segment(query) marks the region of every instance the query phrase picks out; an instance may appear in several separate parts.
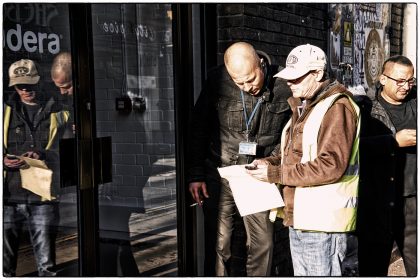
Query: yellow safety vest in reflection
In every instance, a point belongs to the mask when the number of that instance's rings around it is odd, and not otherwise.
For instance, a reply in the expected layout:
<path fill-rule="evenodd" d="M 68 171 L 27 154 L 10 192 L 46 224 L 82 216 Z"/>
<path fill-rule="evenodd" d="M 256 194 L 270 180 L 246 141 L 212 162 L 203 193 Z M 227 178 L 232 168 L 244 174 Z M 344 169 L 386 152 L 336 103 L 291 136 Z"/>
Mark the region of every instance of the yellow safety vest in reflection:
<path fill-rule="evenodd" d="M 45 150 L 49 150 L 52 146 L 55 140 L 56 140 L 58 129 L 67 123 L 70 115 L 69 111 L 62 110 L 64 111 L 54 112 L 50 114 L 50 125 L 48 142 L 46 148 L 45 146 Z M 4 147 L 7 148 L 8 144 L 7 140 L 8 138 L 8 132 L 11 115 L 11 107 L 7 105 L 4 109 L 5 110 L 4 115 L 4 128 L 3 126 L 4 131 L 3 135 L 4 139 Z"/>
<path fill-rule="evenodd" d="M 302 155 L 301 163 L 312 161 L 317 157 L 317 141 L 319 130 L 324 116 L 326 112 L 336 99 L 342 95 L 347 96 L 355 110 L 358 120 L 357 130 L 348 167 L 344 175 L 338 182 L 326 185 L 314 186 L 296 187 L 294 202 L 294 210 L 293 225 L 295 229 L 326 232 L 347 232 L 354 231 L 356 226 L 356 220 L 358 193 L 359 173 L 359 151 L 360 129 L 360 109 L 351 98 L 343 93 L 337 93 L 321 101 L 315 105 L 304 126 L 302 144 Z"/>
<path fill-rule="evenodd" d="M 63 111 L 55 112 L 50 114 L 50 122 L 49 135 L 48 142 L 44 150 L 49 150 L 56 141 L 57 139 L 57 135 L 58 129 L 67 123 L 70 115 L 69 111 Z M 11 110 L 12 110 L 10 106 L 6 105 L 4 108 L 4 122 L 3 131 L 4 149 L 7 149 L 8 145 L 8 133 L 11 116 Z M 4 169 L 3 173 L 3 177 L 6 178 L 6 172 Z"/>

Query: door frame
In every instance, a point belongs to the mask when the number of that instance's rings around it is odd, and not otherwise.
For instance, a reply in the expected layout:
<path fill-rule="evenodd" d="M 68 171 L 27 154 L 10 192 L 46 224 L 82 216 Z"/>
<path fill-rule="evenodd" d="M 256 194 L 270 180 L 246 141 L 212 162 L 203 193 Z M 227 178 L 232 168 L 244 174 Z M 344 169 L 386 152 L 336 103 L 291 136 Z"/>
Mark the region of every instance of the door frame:
<path fill-rule="evenodd" d="M 196 242 L 196 237 L 195 214 L 189 206 L 188 208 L 190 195 L 187 188 L 187 184 L 185 179 L 186 173 L 185 153 L 188 149 L 188 125 L 194 102 L 194 86 L 192 82 L 194 79 L 193 67 L 192 4 L 172 4 L 173 19 L 174 81 L 175 109 L 175 133 L 176 153 L 177 217 L 178 266 L 178 276 L 196 276 L 197 272 L 196 253 L 197 253 Z"/>
<path fill-rule="evenodd" d="M 79 244 L 79 276 L 100 276 L 99 255 L 98 175 L 99 171 L 95 164 L 95 157 L 99 152 L 94 144 L 96 139 L 95 92 L 92 22 L 91 4 L 79 3 L 69 3 L 69 14 L 74 90 L 74 98 L 76 133 L 76 140 L 78 185 L 77 192 L 78 196 Z M 195 242 L 190 242 L 196 238 L 194 213 L 188 206 L 189 193 L 187 192 L 185 180 L 185 159 L 184 152 L 188 148 L 187 135 L 188 129 L 187 124 L 194 104 L 193 75 L 192 58 L 191 15 L 192 9 L 191 4 L 172 4 L 173 19 L 174 75 L 176 159 L 177 209 L 178 276 L 197 276 L 196 249 Z"/>
<path fill-rule="evenodd" d="M 98 173 L 95 163 L 95 157 L 98 153 L 94 144 L 96 137 L 95 85 L 94 76 L 93 49 L 93 42 L 91 16 L 91 4 L 86 4 L 78 3 L 76 4 L 69 4 L 69 13 L 73 78 L 75 119 L 76 131 L 76 142 L 77 186 L 78 227 L 79 265 L 79 276 L 98 276 L 100 271 L 99 262 L 99 233 L 98 210 L 98 183 L 95 174 Z"/>

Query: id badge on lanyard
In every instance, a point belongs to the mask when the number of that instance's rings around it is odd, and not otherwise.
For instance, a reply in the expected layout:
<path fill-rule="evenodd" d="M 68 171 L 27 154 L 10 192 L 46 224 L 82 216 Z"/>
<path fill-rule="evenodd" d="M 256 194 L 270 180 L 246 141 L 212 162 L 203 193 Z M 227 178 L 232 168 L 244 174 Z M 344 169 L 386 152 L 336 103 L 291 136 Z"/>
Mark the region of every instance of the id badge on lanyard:
<path fill-rule="evenodd" d="M 248 119 L 247 117 L 246 108 L 243 95 L 243 91 L 241 91 L 242 103 L 243 101 L 244 118 L 246 125 L 246 137 L 247 141 L 241 141 L 239 144 L 239 149 L 238 153 L 244 155 L 251 155 L 255 156 L 257 151 L 257 143 L 255 142 L 249 142 L 249 128 L 251 121 L 253 118 L 258 108 L 262 101 L 262 99 L 260 98 L 251 114 L 250 118 Z"/>
<path fill-rule="evenodd" d="M 243 141 L 239 143 L 239 154 L 248 155 L 256 155 L 257 145 L 257 143 L 255 142 L 249 142 Z"/>

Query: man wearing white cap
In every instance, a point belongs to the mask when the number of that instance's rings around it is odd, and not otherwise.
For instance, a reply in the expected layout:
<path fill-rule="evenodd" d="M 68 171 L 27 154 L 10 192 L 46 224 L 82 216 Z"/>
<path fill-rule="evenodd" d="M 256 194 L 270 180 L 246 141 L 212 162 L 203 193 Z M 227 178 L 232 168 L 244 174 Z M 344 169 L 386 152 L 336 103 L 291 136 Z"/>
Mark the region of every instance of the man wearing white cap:
<path fill-rule="evenodd" d="M 326 78 L 326 69 L 327 61 L 325 53 L 318 47 L 308 44 L 295 47 L 287 57 L 286 67 L 274 76 L 286 80 L 293 94 L 289 100 L 293 113 L 292 118 L 283 130 L 280 155 L 253 161 L 258 169 L 247 171 L 260 180 L 279 184 L 286 206 L 277 213 L 284 216 L 284 224 L 289 227 L 290 243 L 294 272 L 295 276 L 342 276 L 341 264 L 346 254 L 346 244 L 348 233 L 355 230 L 355 226 L 359 172 L 358 156 L 359 144 L 360 118 L 359 109 L 352 99 L 351 94 L 345 87 L 336 81 L 332 81 Z"/>
<path fill-rule="evenodd" d="M 4 109 L 3 162 L 4 175 L 3 198 L 3 276 L 15 276 L 18 256 L 19 242 L 23 226 L 27 224 L 31 242 L 33 247 L 39 276 L 55 276 L 54 268 L 55 264 L 55 234 L 52 227 L 58 224 L 59 215 L 57 200 L 58 183 L 59 178 L 58 169 L 58 140 L 68 116 L 68 112 L 62 111 L 62 107 L 51 96 L 45 99 L 39 88 L 40 77 L 34 61 L 27 59 L 22 59 L 12 64 L 9 68 L 9 87 L 14 87 L 15 91 L 5 103 Z M 20 169 L 24 168 L 26 164 L 21 158 L 15 156 L 21 156 L 44 160 L 49 169 L 53 170 L 51 189 L 51 196 L 44 197 L 25 189 L 22 184 Z"/>

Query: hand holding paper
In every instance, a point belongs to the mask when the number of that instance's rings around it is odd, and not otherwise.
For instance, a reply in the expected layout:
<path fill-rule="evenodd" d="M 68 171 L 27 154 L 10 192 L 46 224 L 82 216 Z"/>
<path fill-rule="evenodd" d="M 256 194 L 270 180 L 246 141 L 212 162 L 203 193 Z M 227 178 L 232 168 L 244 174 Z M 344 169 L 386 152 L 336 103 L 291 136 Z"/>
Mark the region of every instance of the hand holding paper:
<path fill-rule="evenodd" d="M 247 172 L 247 173 L 253 176 L 254 178 L 264 182 L 268 182 L 268 176 L 267 174 L 268 170 L 268 166 L 266 161 L 262 160 L 255 160 L 250 164 L 253 166 L 255 166 L 255 168 L 249 169 L 248 167 Z"/>
<path fill-rule="evenodd" d="M 247 173 L 252 176 L 252 177 L 256 179 L 264 182 L 268 182 L 268 175 L 267 177 L 268 166 L 266 165 L 258 165 L 258 167 L 256 169 L 252 170 L 247 170 Z"/>
<path fill-rule="evenodd" d="M 24 165 L 25 165 L 25 162 L 17 156 L 8 154 L 4 157 L 4 165 L 9 168 L 16 169 L 14 168 L 19 168 Z"/>
<path fill-rule="evenodd" d="M 268 210 L 279 207 L 283 207 L 284 203 L 279 191 L 275 184 L 272 184 L 258 180 L 246 172 L 257 171 L 255 170 L 247 171 L 244 165 L 235 165 L 217 169 L 222 177 L 229 181 L 229 184 L 233 194 L 235 202 L 241 216 L 243 216 Z"/>

